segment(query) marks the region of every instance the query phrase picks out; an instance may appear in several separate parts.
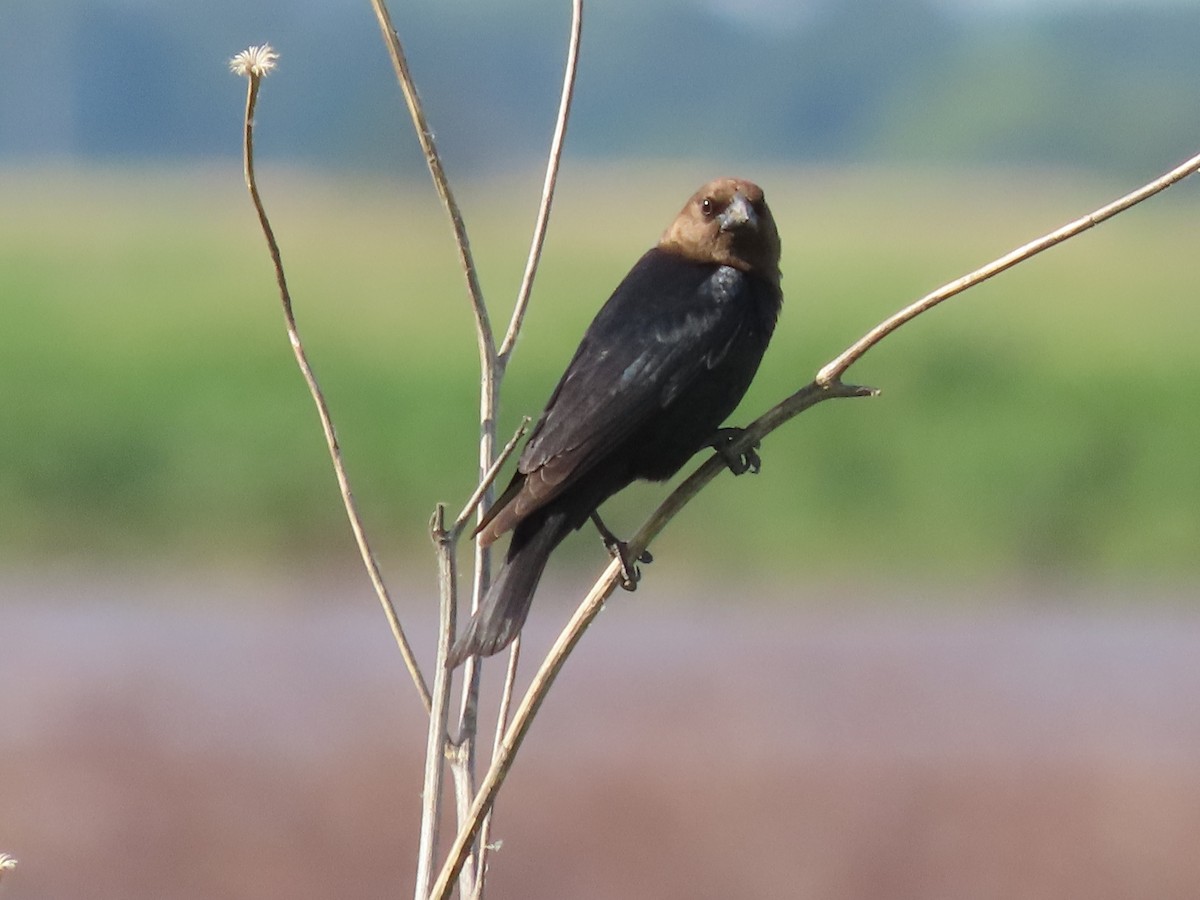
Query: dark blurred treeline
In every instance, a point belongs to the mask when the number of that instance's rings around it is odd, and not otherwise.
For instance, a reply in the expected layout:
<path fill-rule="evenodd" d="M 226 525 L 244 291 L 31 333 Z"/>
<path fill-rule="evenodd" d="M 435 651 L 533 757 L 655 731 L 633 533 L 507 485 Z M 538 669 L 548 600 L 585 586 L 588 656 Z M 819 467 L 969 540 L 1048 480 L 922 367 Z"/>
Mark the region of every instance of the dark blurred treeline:
<path fill-rule="evenodd" d="M 1050 4 L 1031 8 L 894 0 L 716 2 L 605 0 L 589 4 L 571 152 L 581 156 L 730 157 L 805 160 L 1063 164 L 1118 169 L 1190 153 L 1200 131 L 1200 7 L 1192 3 Z M 236 153 L 239 85 L 225 70 L 225 59 L 250 43 L 270 41 L 283 55 L 265 111 L 260 151 L 276 158 L 343 167 L 420 162 L 400 114 L 398 92 L 367 0 L 210 0 L 202 5 L 153 0 L 5 0 L 0 10 L 0 157 L 100 160 L 201 158 Z M 570 4 L 564 0 L 424 0 L 392 6 L 445 152 L 458 166 L 497 168 L 539 157 L 549 134 L 562 66 Z"/>

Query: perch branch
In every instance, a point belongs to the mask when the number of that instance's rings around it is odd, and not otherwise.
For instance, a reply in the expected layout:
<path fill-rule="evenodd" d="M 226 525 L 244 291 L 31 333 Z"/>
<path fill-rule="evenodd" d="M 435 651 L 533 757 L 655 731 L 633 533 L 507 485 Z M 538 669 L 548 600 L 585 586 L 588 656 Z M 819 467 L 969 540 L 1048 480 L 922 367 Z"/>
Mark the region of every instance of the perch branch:
<path fill-rule="evenodd" d="M 254 165 L 254 116 L 261 79 L 273 68 L 277 56 L 269 46 L 249 48 L 231 61 L 232 71 L 248 79 L 243 141 L 245 179 L 274 267 L 289 339 L 298 365 L 317 409 L 347 516 L 362 559 L 407 668 L 427 711 L 431 710 L 431 695 L 411 648 L 371 548 L 352 492 L 329 409 L 306 354 L 299 334 L 279 247 L 258 190 Z"/>
<path fill-rule="evenodd" d="M 998 259 L 926 296 L 875 327 L 819 371 L 815 379 L 756 419 L 730 449 L 735 453 L 747 448 L 805 410 L 827 399 L 875 395 L 875 389 L 845 384 L 840 380 L 849 367 L 883 338 L 938 303 L 1088 229 L 1200 171 L 1199 154 L 1141 188 Z M 549 689 L 567 657 L 621 580 L 621 561 L 614 559 L 580 604 L 541 664 L 515 713 L 472 805 L 470 818 L 460 829 L 431 895 L 439 900 L 447 897 L 516 754 Z M 722 457 L 714 453 L 666 498 L 628 543 L 628 553 L 636 557 L 695 496 L 727 466 Z"/>

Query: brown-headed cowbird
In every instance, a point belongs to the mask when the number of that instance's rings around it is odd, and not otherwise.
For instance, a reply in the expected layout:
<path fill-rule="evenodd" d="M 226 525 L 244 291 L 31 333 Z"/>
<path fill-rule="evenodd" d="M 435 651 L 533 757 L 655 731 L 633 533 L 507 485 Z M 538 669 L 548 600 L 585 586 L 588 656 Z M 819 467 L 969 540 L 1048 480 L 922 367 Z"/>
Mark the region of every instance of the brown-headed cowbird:
<path fill-rule="evenodd" d="M 722 450 L 736 430 L 719 428 L 747 391 L 772 334 L 781 307 L 779 234 L 761 189 L 749 181 L 719 178 L 693 195 L 656 245 L 638 261 L 593 320 L 522 451 L 513 480 L 488 511 L 476 532 L 485 547 L 513 530 L 503 566 L 475 615 L 451 650 L 447 665 L 454 667 L 471 655 L 492 655 L 509 644 L 522 627 L 548 556 L 567 534 L 594 516 L 611 551 L 620 555 L 628 579 L 630 566 L 623 549 L 595 516 L 596 507 L 636 479 L 666 480 L 703 446 Z M 748 459 L 727 458 L 735 474 L 758 462 L 753 452 Z"/>

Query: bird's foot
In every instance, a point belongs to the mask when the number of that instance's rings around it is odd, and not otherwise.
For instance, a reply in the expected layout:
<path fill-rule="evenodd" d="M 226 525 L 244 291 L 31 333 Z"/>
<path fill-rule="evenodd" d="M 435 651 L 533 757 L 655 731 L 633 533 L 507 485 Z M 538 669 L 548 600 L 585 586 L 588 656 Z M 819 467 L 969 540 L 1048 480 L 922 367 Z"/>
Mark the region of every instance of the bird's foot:
<path fill-rule="evenodd" d="M 739 452 L 733 451 L 732 446 L 743 434 L 745 429 L 732 427 L 718 429 L 707 445 L 712 447 L 723 459 L 730 470 L 735 476 L 740 475 L 748 471 L 754 474 L 760 473 L 761 465 L 761 458 L 757 452 L 760 442 L 756 440 L 745 449 Z"/>
<path fill-rule="evenodd" d="M 606 542 L 606 546 L 610 554 L 620 562 L 621 570 L 621 587 L 627 591 L 635 591 L 641 578 L 641 571 L 638 563 L 650 564 L 654 560 L 649 551 L 643 551 L 631 561 L 627 542 L 621 541 L 610 543 Z"/>
<path fill-rule="evenodd" d="M 637 563 L 650 564 L 654 558 L 648 550 L 642 551 L 635 559 L 631 559 L 627 542 L 618 539 L 605 525 L 597 513 L 593 512 L 591 517 L 599 532 L 602 540 L 610 555 L 619 561 L 621 569 L 621 587 L 628 591 L 635 591 L 641 577 L 641 573 Z"/>

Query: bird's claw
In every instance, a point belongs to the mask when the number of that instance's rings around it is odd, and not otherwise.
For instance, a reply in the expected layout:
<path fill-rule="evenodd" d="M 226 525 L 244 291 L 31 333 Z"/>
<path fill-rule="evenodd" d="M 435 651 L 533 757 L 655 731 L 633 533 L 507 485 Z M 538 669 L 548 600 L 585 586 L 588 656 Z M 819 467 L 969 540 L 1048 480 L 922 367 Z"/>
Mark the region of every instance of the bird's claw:
<path fill-rule="evenodd" d="M 621 587 L 627 591 L 635 591 L 641 578 L 641 571 L 636 563 L 643 563 L 648 564 L 653 562 L 653 555 L 648 551 L 642 551 L 636 558 L 631 560 L 627 542 L 615 540 L 605 540 L 605 545 L 611 555 L 619 561 L 621 569 Z"/>
<path fill-rule="evenodd" d="M 730 446 L 744 434 L 744 429 L 731 427 L 719 429 L 709 444 L 723 459 L 730 471 L 736 476 L 743 474 L 748 471 L 752 474 L 758 474 L 761 469 L 761 458 L 757 452 L 760 442 L 756 440 L 745 449 L 739 452 L 734 452 Z"/>
<path fill-rule="evenodd" d="M 634 560 L 630 560 L 627 542 L 618 539 L 612 531 L 607 528 L 597 512 L 593 511 L 590 517 L 600 533 L 601 539 L 611 556 L 620 562 L 622 579 L 621 584 L 622 588 L 628 591 L 635 591 L 641 575 L 637 562 L 648 564 L 653 562 L 653 555 L 647 550 L 643 550 Z"/>
<path fill-rule="evenodd" d="M 592 511 L 592 519 L 609 554 L 620 562 L 620 585 L 626 590 L 637 590 L 637 582 L 642 580 L 642 571 L 636 567 L 638 563 L 654 563 L 654 558 L 647 549 L 638 554 L 636 559 L 629 559 L 629 544 L 610 531 L 600 516 L 599 512 Z"/>

